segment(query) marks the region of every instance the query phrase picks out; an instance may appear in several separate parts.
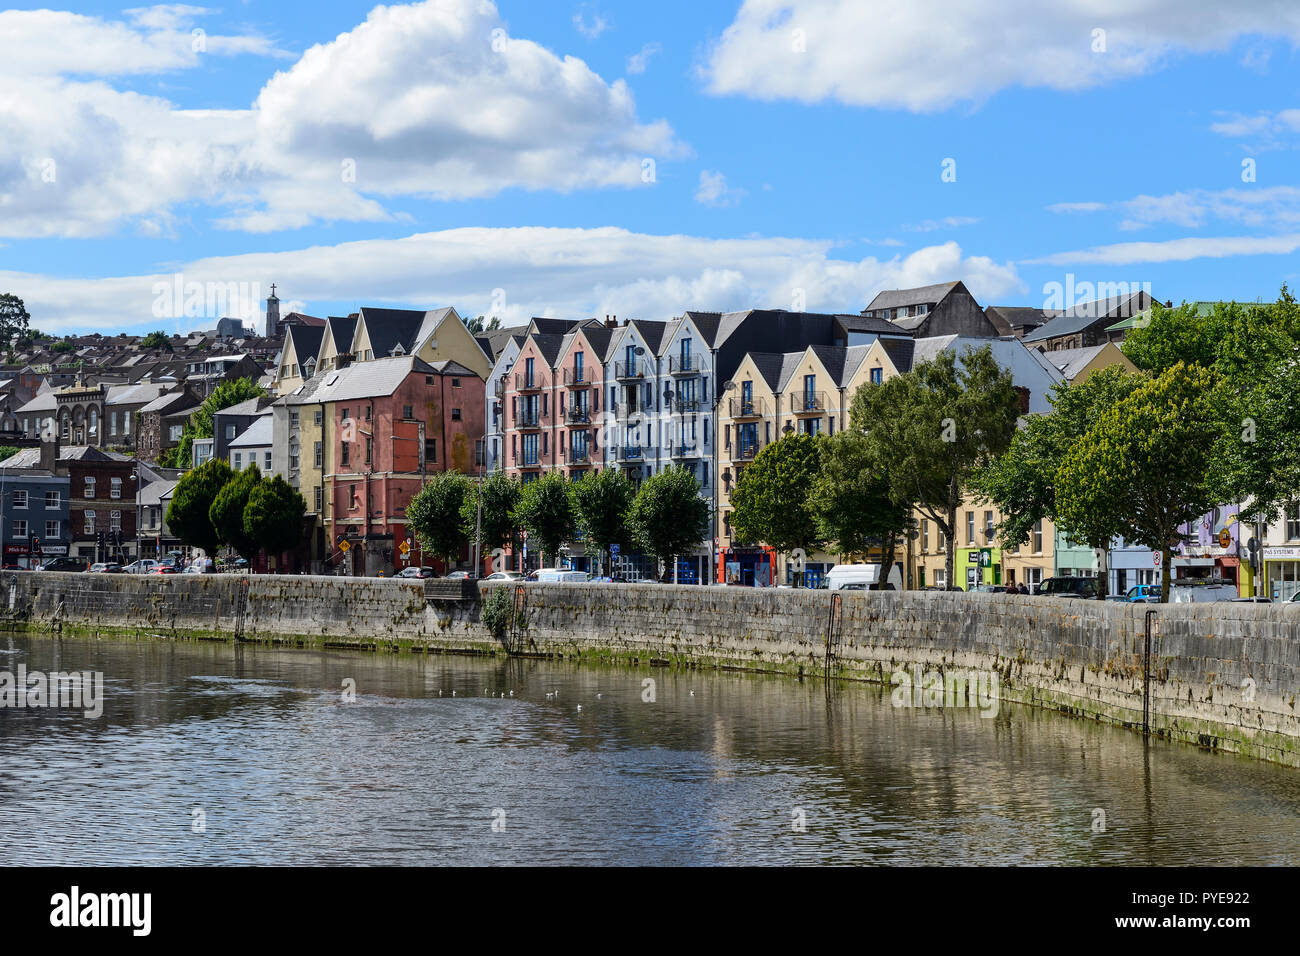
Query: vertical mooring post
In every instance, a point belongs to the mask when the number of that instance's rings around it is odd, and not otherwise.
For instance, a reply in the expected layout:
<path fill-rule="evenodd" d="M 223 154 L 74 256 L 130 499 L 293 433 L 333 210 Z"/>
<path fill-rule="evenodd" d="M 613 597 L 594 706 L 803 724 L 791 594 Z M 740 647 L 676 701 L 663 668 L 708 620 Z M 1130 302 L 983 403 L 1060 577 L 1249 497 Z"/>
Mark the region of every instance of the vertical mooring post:
<path fill-rule="evenodd" d="M 1143 662 L 1143 729 L 1144 735 L 1150 733 L 1150 687 L 1151 665 L 1152 632 L 1157 613 L 1155 610 L 1147 609 L 1145 616 Z"/>

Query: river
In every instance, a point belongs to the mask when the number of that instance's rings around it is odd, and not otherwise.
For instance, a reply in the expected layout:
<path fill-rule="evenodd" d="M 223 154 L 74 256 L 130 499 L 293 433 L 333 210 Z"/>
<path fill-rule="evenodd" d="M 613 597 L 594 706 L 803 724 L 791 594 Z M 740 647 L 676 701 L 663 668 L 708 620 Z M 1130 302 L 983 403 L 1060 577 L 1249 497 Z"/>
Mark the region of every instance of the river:
<path fill-rule="evenodd" d="M 580 666 L 548 661 L 283 649 L 210 643 L 100 642 L 8 634 L 0 638 L 0 671 L 90 671 L 104 674 L 104 714 L 96 720 L 70 709 L 0 709 L 0 864 L 908 864 L 1247 865 L 1300 863 L 1300 771 L 1143 738 L 1134 733 L 1005 703 L 993 718 L 974 710 L 894 708 L 888 688 L 725 672 Z"/>

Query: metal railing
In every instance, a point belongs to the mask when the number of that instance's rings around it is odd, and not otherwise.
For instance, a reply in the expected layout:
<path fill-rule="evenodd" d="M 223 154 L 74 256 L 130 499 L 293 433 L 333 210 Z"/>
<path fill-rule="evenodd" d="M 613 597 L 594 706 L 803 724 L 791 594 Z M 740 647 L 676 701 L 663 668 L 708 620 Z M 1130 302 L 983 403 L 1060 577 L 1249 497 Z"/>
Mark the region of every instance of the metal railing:
<path fill-rule="evenodd" d="M 571 387 L 584 387 L 592 384 L 591 370 L 585 366 L 581 369 L 571 368 L 567 368 L 563 370 L 563 380 L 565 385 Z"/>
<path fill-rule="evenodd" d="M 765 443 L 762 440 L 757 439 L 750 441 L 738 441 L 733 445 L 731 455 L 731 460 L 737 462 L 752 461 L 761 450 Z"/>
<path fill-rule="evenodd" d="M 643 461 L 645 456 L 643 447 L 639 445 L 624 445 L 617 448 L 617 461 L 635 462 Z"/>
<path fill-rule="evenodd" d="M 531 410 L 525 409 L 516 417 L 515 424 L 515 428 L 537 428 L 549 423 L 549 413 L 543 413 L 536 409 Z"/>
<path fill-rule="evenodd" d="M 685 443 L 674 445 L 671 450 L 671 457 L 675 459 L 685 459 L 698 457 L 703 453 L 697 443 Z"/>
<path fill-rule="evenodd" d="M 766 399 L 761 397 L 752 399 L 734 398 L 729 400 L 729 414 L 731 418 L 736 419 L 765 417 L 768 413 Z"/>
<path fill-rule="evenodd" d="M 823 413 L 826 408 L 826 392 L 799 392 L 790 394 L 789 400 L 791 413 L 804 414 Z"/>
<path fill-rule="evenodd" d="M 615 361 L 615 379 L 622 380 L 637 379 L 646 377 L 647 371 L 645 362 L 641 360 L 635 360 L 631 362 L 621 361 Z"/>
<path fill-rule="evenodd" d="M 668 369 L 670 375 L 682 375 L 697 374 L 702 371 L 700 356 L 694 354 L 669 356 Z"/>
<path fill-rule="evenodd" d="M 519 372 L 514 375 L 514 387 L 516 391 L 534 391 L 542 389 L 544 386 L 540 379 L 529 377 L 526 372 Z"/>
<path fill-rule="evenodd" d="M 591 423 L 591 413 L 587 408 L 581 407 L 571 408 L 566 412 L 565 417 L 567 424 L 572 425 L 585 425 Z"/>

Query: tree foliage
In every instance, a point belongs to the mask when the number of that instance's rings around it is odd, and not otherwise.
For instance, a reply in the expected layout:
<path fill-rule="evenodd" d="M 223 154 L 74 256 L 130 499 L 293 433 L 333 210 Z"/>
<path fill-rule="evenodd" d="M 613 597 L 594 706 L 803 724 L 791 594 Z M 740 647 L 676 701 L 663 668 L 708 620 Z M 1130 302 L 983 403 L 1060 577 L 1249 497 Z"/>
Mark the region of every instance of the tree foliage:
<path fill-rule="evenodd" d="M 635 542 L 647 553 L 656 556 L 665 566 L 674 556 L 691 551 L 709 536 L 711 516 L 708 501 L 700 495 L 698 482 L 693 472 L 682 467 L 669 467 L 647 478 L 638 491 L 628 512 L 628 527 Z"/>
<path fill-rule="evenodd" d="M 475 485 L 462 504 L 461 515 L 462 530 L 468 540 L 472 541 L 479 521 L 478 504 L 481 489 L 482 506 L 480 531 L 481 553 L 486 555 L 498 548 L 503 548 L 514 543 L 518 528 L 515 514 L 521 491 L 520 481 L 501 472 L 497 472 Z"/>
<path fill-rule="evenodd" d="M 259 481 L 249 494 L 243 516 L 244 535 L 271 555 L 277 555 L 295 548 L 303 538 L 303 519 L 306 512 L 306 504 L 303 496 L 279 475 L 274 475 L 268 479 Z"/>
<path fill-rule="evenodd" d="M 868 439 L 860 431 L 852 430 L 842 431 L 828 439 L 823 450 L 821 470 L 813 482 L 808 506 L 820 538 L 835 545 L 843 554 L 862 554 L 878 543 L 882 549 L 882 562 L 887 569 L 893 563 L 892 544 L 896 536 L 906 532 L 911 524 L 908 504 L 895 498 L 887 475 L 871 457 Z"/>
<path fill-rule="evenodd" d="M 734 537 L 740 542 L 763 542 L 785 555 L 797 548 L 811 550 L 822 541 L 810 504 L 813 485 L 821 470 L 824 438 L 802 434 L 787 436 L 765 447 L 742 472 L 730 497 L 732 507 L 731 522 Z"/>
<path fill-rule="evenodd" d="M 517 520 L 528 532 L 530 541 L 540 550 L 543 561 L 547 556 L 554 562 L 558 559 L 559 549 L 563 542 L 572 538 L 575 526 L 575 515 L 571 494 L 570 484 L 560 472 L 549 472 L 523 486 L 517 508 Z"/>
<path fill-rule="evenodd" d="M 140 346 L 146 349 L 165 349 L 172 352 L 172 347 L 170 339 L 164 331 L 157 330 L 147 334 L 141 339 Z"/>
<path fill-rule="evenodd" d="M 24 339 L 28 336 L 30 316 L 22 299 L 17 295 L 10 293 L 0 294 L 0 340 L 7 344 L 16 337 L 20 340 Z"/>
<path fill-rule="evenodd" d="M 263 481 L 257 465 L 249 465 L 246 469 L 235 474 L 216 494 L 209 509 L 209 520 L 219 543 L 233 549 L 243 557 L 251 560 L 257 552 L 259 542 L 245 532 L 245 512 L 252 492 Z"/>
<path fill-rule="evenodd" d="M 234 472 L 226 462 L 220 459 L 213 459 L 183 475 L 175 488 L 166 516 L 166 522 L 171 532 L 187 545 L 201 549 L 209 556 L 214 555 L 220 542 L 210 519 L 210 510 L 215 499 L 222 489 L 234 476 Z"/>
<path fill-rule="evenodd" d="M 606 468 L 594 474 L 587 474 L 572 485 L 572 496 L 576 526 L 582 531 L 585 541 L 597 550 L 604 564 L 612 544 L 626 544 L 630 537 L 627 526 L 627 515 L 635 495 L 635 489 L 630 479 L 619 468 Z"/>
<path fill-rule="evenodd" d="M 458 471 L 438 472 L 428 479 L 406 507 L 407 526 L 417 535 L 424 550 L 450 563 L 458 559 L 467 540 L 461 521 L 462 509 L 466 500 L 472 497 L 473 487 L 469 478 Z"/>
<path fill-rule="evenodd" d="M 241 378 L 220 383 L 197 409 L 193 412 L 183 428 L 181 441 L 169 459 L 176 467 L 187 467 L 192 458 L 192 443 L 195 438 L 211 438 L 214 434 L 214 416 L 216 412 L 252 398 L 264 396 L 266 392 L 250 378 Z"/>
<path fill-rule="evenodd" d="M 1009 446 L 1020 411 L 1010 372 L 999 367 L 988 345 L 978 350 L 966 349 L 960 363 L 951 351 L 941 352 L 935 359 L 917 364 L 910 372 L 860 387 L 851 401 L 850 426 L 868 437 L 867 456 L 879 472 L 888 476 L 892 497 L 911 505 L 938 525 L 945 536 L 947 581 L 954 581 L 956 516 L 964 492 L 977 471 Z"/>
<path fill-rule="evenodd" d="M 1222 478 L 1214 474 L 1214 464 L 1226 439 L 1214 376 L 1208 369 L 1177 363 L 1105 411 L 1063 460 L 1056 478 L 1056 507 L 1061 529 L 1074 540 L 1106 540 L 1119 536 L 1162 553 L 1162 601 L 1170 594 L 1171 547 L 1177 543 L 1179 526 L 1198 518 L 1223 500 Z"/>

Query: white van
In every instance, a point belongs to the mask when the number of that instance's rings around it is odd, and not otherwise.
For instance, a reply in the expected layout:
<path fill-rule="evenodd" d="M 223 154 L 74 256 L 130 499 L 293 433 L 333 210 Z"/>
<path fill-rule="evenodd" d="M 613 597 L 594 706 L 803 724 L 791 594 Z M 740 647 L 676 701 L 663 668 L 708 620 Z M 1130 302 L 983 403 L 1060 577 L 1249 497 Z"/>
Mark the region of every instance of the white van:
<path fill-rule="evenodd" d="M 896 565 L 892 568 L 883 585 L 879 589 L 881 565 L 861 563 L 836 565 L 826 574 L 827 590 L 901 590 L 903 581 L 900 569 Z"/>
<path fill-rule="evenodd" d="M 563 569 L 542 569 L 537 572 L 537 582 L 542 583 L 588 583 L 590 579 L 588 572 Z"/>

